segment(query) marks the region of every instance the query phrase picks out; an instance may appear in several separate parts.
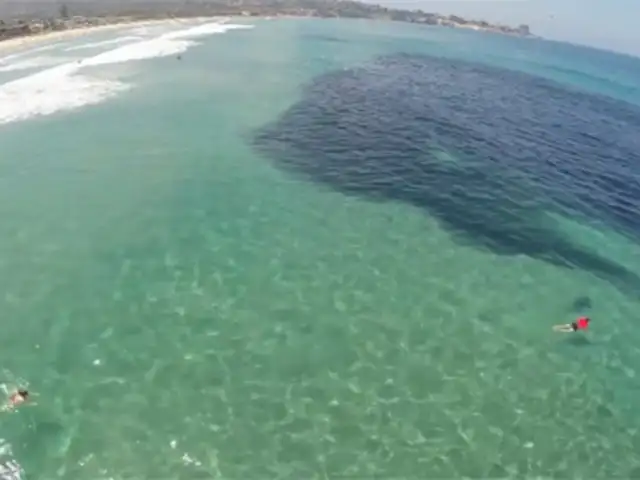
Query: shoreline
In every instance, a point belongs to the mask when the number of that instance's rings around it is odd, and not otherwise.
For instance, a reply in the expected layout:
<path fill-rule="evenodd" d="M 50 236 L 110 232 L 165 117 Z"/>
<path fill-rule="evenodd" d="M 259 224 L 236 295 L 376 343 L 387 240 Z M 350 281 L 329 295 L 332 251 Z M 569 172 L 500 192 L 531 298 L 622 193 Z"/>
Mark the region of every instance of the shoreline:
<path fill-rule="evenodd" d="M 211 16 L 195 16 L 158 18 L 152 19 L 124 19 L 119 22 L 100 25 L 91 25 L 74 27 L 63 30 L 42 32 L 8 39 L 0 40 L 0 53 L 4 54 L 45 43 L 49 43 L 90 34 L 134 27 L 155 26 L 163 25 L 168 23 L 217 21 L 223 23 L 234 17 L 229 15 L 221 16 L 213 15 Z M 500 32 L 493 29 L 470 24 L 460 24 L 450 25 L 438 24 L 437 26 L 493 33 L 504 35 L 515 35 L 510 33 Z M 308 18 L 309 17 L 293 14 L 280 14 L 278 15 L 262 15 L 247 17 L 253 19 L 258 18 L 268 20 L 277 18 L 282 19 Z M 379 19 L 362 18 L 366 20 L 381 20 Z"/>
<path fill-rule="evenodd" d="M 58 31 L 48 32 L 9 39 L 0 41 L 0 53 L 6 53 L 11 50 L 18 50 L 24 47 L 36 46 L 42 43 L 52 43 L 59 40 L 67 39 L 104 31 L 109 31 L 134 27 L 155 26 L 188 20 L 194 21 L 219 21 L 226 20 L 228 17 L 192 17 L 190 18 L 171 18 L 143 20 L 134 20 L 102 25 L 94 25 Z"/>

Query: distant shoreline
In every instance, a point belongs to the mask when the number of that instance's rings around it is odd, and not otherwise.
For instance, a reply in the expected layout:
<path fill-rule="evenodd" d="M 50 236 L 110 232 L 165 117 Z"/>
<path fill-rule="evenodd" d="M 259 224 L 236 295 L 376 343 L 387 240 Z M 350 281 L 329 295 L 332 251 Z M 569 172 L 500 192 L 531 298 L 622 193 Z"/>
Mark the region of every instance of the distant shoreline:
<path fill-rule="evenodd" d="M 459 28 L 522 37 L 533 37 L 527 24 L 514 27 L 477 20 L 466 19 L 455 15 L 444 15 L 416 10 L 402 10 L 351 0 L 334 0 L 330 2 L 319 2 L 312 0 L 262 0 L 263 4 L 259 6 L 240 0 L 222 0 L 215 4 L 202 3 L 181 5 L 166 11 L 167 5 L 155 10 L 151 5 L 125 11 L 113 6 L 111 13 L 99 12 L 87 4 L 69 6 L 60 3 L 57 14 L 52 10 L 18 14 L 10 19 L 0 19 L 0 48 L 17 46 L 32 42 L 83 34 L 92 31 L 108 30 L 132 24 L 159 24 L 164 22 L 207 18 L 230 18 L 237 17 L 250 19 L 305 18 L 332 19 L 362 19 Z"/>
<path fill-rule="evenodd" d="M 230 16 L 204 16 L 200 17 L 190 16 L 183 17 L 172 17 L 149 19 L 133 19 L 126 17 L 112 19 L 112 23 L 100 24 L 82 24 L 70 26 L 62 30 L 35 32 L 9 38 L 0 38 L 0 51 L 12 50 L 37 44 L 77 37 L 94 33 L 138 26 L 153 26 L 165 24 L 172 22 L 200 20 L 205 21 L 216 21 L 229 20 Z M 508 35 L 523 36 L 508 32 L 502 32 L 489 28 L 485 28 L 472 24 L 442 24 L 436 24 L 440 26 Z M 319 18 L 292 14 L 282 14 L 278 15 L 251 16 L 246 18 L 259 19 L 286 19 L 309 18 Z M 378 21 L 382 20 L 395 21 L 386 19 L 371 19 L 364 17 L 360 18 L 346 18 L 351 19 Z M 406 22 L 419 24 L 418 22 Z M 526 35 L 533 38 L 533 35 Z"/>
<path fill-rule="evenodd" d="M 23 36 L 0 40 L 0 51 L 18 49 L 24 47 L 82 36 L 93 33 L 115 30 L 122 28 L 153 26 L 165 24 L 169 23 L 173 20 L 185 20 L 181 19 L 164 18 L 166 19 L 142 20 L 132 20 L 100 25 L 78 26 L 64 30 L 35 33 Z M 205 19 L 214 21 L 219 19 L 222 20 L 227 17 L 208 17 Z M 197 20 L 196 16 L 188 19 L 191 20 Z"/>
<path fill-rule="evenodd" d="M 139 26 L 154 26 L 166 24 L 172 22 L 201 20 L 202 21 L 228 21 L 230 16 L 185 16 L 183 17 L 171 17 L 148 19 L 134 19 L 127 17 L 109 19 L 112 23 L 98 24 L 81 24 L 68 26 L 62 30 L 35 32 L 9 38 L 0 38 L 0 52 L 60 40 L 77 37 L 99 32 Z M 244 16 L 240 18 L 265 19 L 286 19 L 309 18 L 319 18 L 292 14 L 279 14 L 281 15 Z M 437 24 L 442 26 L 478 31 L 483 31 L 506 34 L 510 33 L 496 32 L 489 28 L 484 28 L 469 24 Z M 362 20 L 388 20 L 384 19 L 351 18 Z"/>

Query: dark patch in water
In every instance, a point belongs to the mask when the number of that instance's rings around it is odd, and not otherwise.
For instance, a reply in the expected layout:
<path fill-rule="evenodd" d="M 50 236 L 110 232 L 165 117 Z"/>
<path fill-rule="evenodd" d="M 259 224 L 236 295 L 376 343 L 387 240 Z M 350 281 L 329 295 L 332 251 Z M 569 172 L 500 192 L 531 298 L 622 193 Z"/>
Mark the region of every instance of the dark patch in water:
<path fill-rule="evenodd" d="M 460 240 L 502 255 L 528 255 L 563 267 L 584 269 L 626 287 L 640 285 L 640 278 L 622 265 L 580 246 L 558 230 L 548 212 L 598 219 L 631 236 L 640 232 L 640 111 L 632 106 L 608 98 L 586 94 L 534 76 L 463 62 L 422 56 L 401 54 L 382 58 L 362 68 L 344 70 L 319 77 L 307 89 L 302 100 L 254 136 L 254 144 L 280 168 L 339 191 L 377 201 L 400 201 L 420 208 L 434 216 Z"/>
<path fill-rule="evenodd" d="M 332 35 L 322 34 L 308 34 L 307 36 L 309 39 L 316 40 L 333 43 L 343 43 L 347 42 L 345 40 L 338 37 Z"/>
<path fill-rule="evenodd" d="M 575 298 L 572 304 L 572 310 L 575 312 L 583 312 L 592 308 L 592 302 L 590 296 L 580 296 Z"/>
<path fill-rule="evenodd" d="M 601 404 L 597 406 L 596 411 L 598 415 L 598 416 L 606 418 L 612 418 L 614 415 L 612 410 L 607 406 L 603 404 Z"/>
<path fill-rule="evenodd" d="M 506 469 L 505 467 L 498 463 L 493 463 L 488 474 L 489 478 L 507 478 L 511 475 L 510 474 Z"/>

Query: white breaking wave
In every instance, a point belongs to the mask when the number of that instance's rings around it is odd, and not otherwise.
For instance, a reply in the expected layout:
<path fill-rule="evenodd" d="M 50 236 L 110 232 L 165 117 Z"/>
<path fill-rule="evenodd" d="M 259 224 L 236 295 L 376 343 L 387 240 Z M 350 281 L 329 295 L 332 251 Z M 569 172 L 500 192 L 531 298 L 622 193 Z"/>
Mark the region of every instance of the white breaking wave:
<path fill-rule="evenodd" d="M 1 57 L 0 58 L 0 65 L 5 65 L 14 60 L 24 56 L 26 52 L 18 52 L 20 53 L 15 53 Z"/>
<path fill-rule="evenodd" d="M 69 63 L 60 66 L 48 69 L 30 76 L 13 81 L 0 86 L 0 124 L 31 118 L 35 116 L 48 115 L 56 112 L 70 110 L 84 106 L 98 103 L 126 89 L 126 85 L 118 82 L 99 80 L 75 74 L 78 69 L 77 63 Z"/>
<path fill-rule="evenodd" d="M 231 24 L 209 23 L 185 29 L 167 33 L 161 36 L 163 37 L 161 38 L 170 39 L 191 38 L 201 36 L 206 36 L 214 34 L 224 33 L 230 30 L 252 28 L 252 25 L 239 25 Z"/>
<path fill-rule="evenodd" d="M 143 39 L 139 36 L 126 36 L 118 38 L 85 44 L 69 47 L 64 50 L 68 52 L 89 49 L 97 48 L 114 44 L 123 43 L 140 40 Z"/>
<path fill-rule="evenodd" d="M 190 47 L 197 44 L 195 42 L 183 40 L 168 40 L 162 37 L 138 42 L 99 54 L 82 61 L 83 66 L 91 66 L 118 63 L 175 55 L 184 52 Z"/>
<path fill-rule="evenodd" d="M 16 62 L 8 62 L 7 59 L 0 59 L 0 72 L 8 72 L 43 67 L 54 65 L 58 65 L 68 60 L 67 59 L 56 57 L 36 57 Z"/>
<path fill-rule="evenodd" d="M 0 57 L 0 64 L 9 62 L 14 59 L 18 58 L 38 52 L 46 51 L 47 50 L 51 50 L 59 46 L 61 43 L 56 43 L 48 45 L 41 47 L 28 49 L 28 50 L 10 54 Z"/>
<path fill-rule="evenodd" d="M 0 125 L 7 123 L 79 108 L 88 105 L 97 104 L 130 88 L 127 84 L 115 81 L 109 81 L 79 74 L 82 69 L 88 66 L 97 66 L 169 56 L 180 54 L 198 43 L 188 38 L 224 33 L 230 30 L 241 28 L 252 28 L 252 26 L 210 23 L 164 34 L 152 39 L 140 41 L 119 47 L 81 60 L 70 62 L 0 85 Z"/>

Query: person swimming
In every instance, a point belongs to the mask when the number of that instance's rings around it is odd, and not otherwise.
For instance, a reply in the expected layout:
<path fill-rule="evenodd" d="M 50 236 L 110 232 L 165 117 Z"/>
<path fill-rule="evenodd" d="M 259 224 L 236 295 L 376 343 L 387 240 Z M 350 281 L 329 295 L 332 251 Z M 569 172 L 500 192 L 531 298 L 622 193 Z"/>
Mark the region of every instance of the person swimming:
<path fill-rule="evenodd" d="M 9 400 L 9 404 L 15 407 L 16 406 L 22 403 L 26 402 L 29 396 L 29 392 L 27 390 L 23 389 L 18 389 L 18 390 L 11 395 L 10 394 Z"/>
<path fill-rule="evenodd" d="M 7 403 L 0 408 L 4 411 L 11 410 L 24 403 L 27 401 L 30 395 L 26 389 L 18 389 L 8 396 Z"/>
<path fill-rule="evenodd" d="M 576 321 L 571 323 L 558 325 L 553 326 L 553 330 L 557 332 L 567 333 L 571 333 L 580 330 L 587 330 L 590 322 L 590 319 L 587 317 L 579 317 Z"/>

